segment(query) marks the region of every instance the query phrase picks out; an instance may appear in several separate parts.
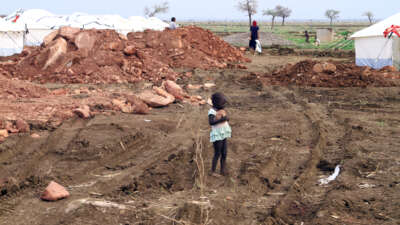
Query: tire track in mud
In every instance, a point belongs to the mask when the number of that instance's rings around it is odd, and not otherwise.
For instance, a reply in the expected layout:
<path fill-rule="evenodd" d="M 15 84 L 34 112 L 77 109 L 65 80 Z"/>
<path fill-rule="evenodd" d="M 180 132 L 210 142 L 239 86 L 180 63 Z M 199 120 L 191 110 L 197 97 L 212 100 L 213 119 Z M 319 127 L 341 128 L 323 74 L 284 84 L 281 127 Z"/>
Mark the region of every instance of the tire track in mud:
<path fill-rule="evenodd" d="M 325 154 L 332 145 L 340 140 L 341 147 L 344 148 L 348 140 L 344 138 L 347 132 L 342 132 L 343 129 L 335 120 L 330 119 L 328 110 L 320 104 L 308 103 L 308 100 L 296 89 L 289 88 L 286 94 L 277 93 L 293 104 L 301 107 L 304 115 L 311 125 L 313 134 L 311 150 L 311 154 L 309 159 L 305 166 L 306 168 L 298 177 L 288 190 L 288 192 L 272 210 L 272 216 L 271 220 L 278 224 L 293 224 L 297 222 L 311 221 L 315 216 L 320 206 L 323 202 L 326 196 L 328 191 L 317 185 L 319 171 L 317 167 L 323 159 Z"/>

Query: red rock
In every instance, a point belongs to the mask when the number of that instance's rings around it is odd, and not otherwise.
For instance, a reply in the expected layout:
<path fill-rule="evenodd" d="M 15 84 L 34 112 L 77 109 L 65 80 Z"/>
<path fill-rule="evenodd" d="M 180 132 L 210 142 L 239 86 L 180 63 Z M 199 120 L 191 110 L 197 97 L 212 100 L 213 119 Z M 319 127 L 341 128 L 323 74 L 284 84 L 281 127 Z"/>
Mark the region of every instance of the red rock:
<path fill-rule="evenodd" d="M 138 95 L 139 98 L 147 104 L 152 107 L 161 107 L 166 106 L 174 102 L 175 99 L 172 100 L 156 94 L 154 93 L 150 90 L 147 90 Z"/>
<path fill-rule="evenodd" d="M 337 69 L 335 65 L 334 64 L 325 62 L 326 63 L 318 63 L 314 65 L 313 70 L 316 73 L 321 73 L 323 72 L 331 74 L 336 72 Z"/>
<path fill-rule="evenodd" d="M 184 97 L 187 96 L 187 95 L 179 85 L 172 81 L 168 80 L 163 83 L 165 84 L 163 84 L 167 92 L 174 96 L 175 98 L 179 100 L 183 100 Z"/>
<path fill-rule="evenodd" d="M 9 130 L 3 129 L 1 130 L 0 131 L 0 137 L 5 137 L 3 138 L 10 136 L 8 135 L 8 131 Z"/>
<path fill-rule="evenodd" d="M 43 68 L 44 69 L 46 69 L 56 63 L 59 58 L 66 54 L 67 50 L 67 44 L 66 40 L 62 38 L 59 38 L 57 39 L 51 43 L 51 45 L 48 49 L 44 54 L 47 54 L 48 56 L 47 60 Z"/>
<path fill-rule="evenodd" d="M 69 192 L 62 186 L 59 184 L 53 181 L 50 182 L 50 183 L 42 194 L 41 197 L 42 200 L 51 201 L 56 201 L 61 199 L 66 198 L 70 196 Z"/>
<path fill-rule="evenodd" d="M 124 53 L 127 55 L 134 55 L 136 52 L 136 47 L 134 46 L 128 46 L 124 49 Z"/>
<path fill-rule="evenodd" d="M 0 143 L 1 143 L 5 141 L 5 137 L 0 136 Z M 1 183 L 0 185 L 1 187 Z"/>
<path fill-rule="evenodd" d="M 119 110 L 120 110 L 124 113 L 131 113 L 133 112 L 133 108 L 132 106 L 125 103 L 126 102 L 121 100 L 115 99 L 113 100 L 112 101 L 113 105 L 117 106 Z"/>
<path fill-rule="evenodd" d="M 325 73 L 335 73 L 337 69 L 335 65 L 331 63 L 324 63 L 323 66 L 324 67 L 323 70 Z"/>
<path fill-rule="evenodd" d="M 313 70 L 315 73 L 322 73 L 323 71 L 323 65 L 320 63 L 318 63 L 314 65 Z"/>
<path fill-rule="evenodd" d="M 240 51 L 246 51 L 246 48 L 244 47 L 240 47 Z"/>
<path fill-rule="evenodd" d="M 171 101 L 171 103 L 175 101 L 175 97 L 174 96 L 163 89 L 158 87 L 154 86 L 153 89 L 155 92 L 157 94 L 163 97 L 169 99 L 167 100 Z"/>
<path fill-rule="evenodd" d="M 127 102 L 131 104 L 133 107 L 133 112 L 137 114 L 148 114 L 149 112 L 149 108 L 142 100 L 135 96 L 127 96 Z"/>
<path fill-rule="evenodd" d="M 96 41 L 96 40 L 95 36 L 91 36 L 88 32 L 81 32 L 75 37 L 74 42 L 77 47 L 81 50 L 83 49 L 87 50 L 91 50 L 93 47 Z"/>
<path fill-rule="evenodd" d="M 382 68 L 381 71 L 393 72 L 397 72 L 398 71 L 396 67 L 392 66 L 386 66 Z"/>
<path fill-rule="evenodd" d="M 28 123 L 25 121 L 20 119 L 16 121 L 16 129 L 20 130 L 18 131 L 22 133 L 26 133 L 30 132 L 30 127 Z"/>
<path fill-rule="evenodd" d="M 68 27 L 70 26 L 64 26 L 59 29 L 59 35 L 69 40 L 73 40 L 77 34 L 81 31 L 80 28 Z"/>
<path fill-rule="evenodd" d="M 43 40 L 43 42 L 44 46 L 47 46 L 55 39 L 59 32 L 59 30 L 56 30 L 52 32 L 46 36 Z"/>
<path fill-rule="evenodd" d="M 81 107 L 74 110 L 72 111 L 79 116 L 79 117 L 84 118 L 86 119 L 91 117 L 90 109 L 89 106 L 85 105 Z"/>
<path fill-rule="evenodd" d="M 119 34 L 119 37 L 121 40 L 128 41 L 128 40 L 127 36 L 123 34 Z"/>
<path fill-rule="evenodd" d="M 111 41 L 108 45 L 108 48 L 113 51 L 117 51 L 121 49 L 122 47 L 121 43 L 116 41 L 112 42 Z"/>
<path fill-rule="evenodd" d="M 18 129 L 15 128 L 13 124 L 9 121 L 6 121 L 5 124 L 4 128 L 10 132 L 11 133 L 18 133 Z"/>
<path fill-rule="evenodd" d="M 245 65 L 241 64 L 238 64 L 237 67 L 239 69 L 248 69 Z"/>

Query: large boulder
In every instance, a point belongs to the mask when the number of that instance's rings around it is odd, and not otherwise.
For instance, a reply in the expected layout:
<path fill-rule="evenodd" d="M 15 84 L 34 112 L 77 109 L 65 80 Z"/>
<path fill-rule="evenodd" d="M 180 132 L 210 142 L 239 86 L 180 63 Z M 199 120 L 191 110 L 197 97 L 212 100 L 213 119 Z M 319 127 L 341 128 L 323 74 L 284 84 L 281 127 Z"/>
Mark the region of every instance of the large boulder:
<path fill-rule="evenodd" d="M 133 112 L 137 114 L 148 114 L 149 112 L 149 108 L 142 100 L 137 97 L 132 95 L 133 96 L 127 96 L 127 102 L 131 104 L 133 107 Z"/>
<path fill-rule="evenodd" d="M 174 102 L 175 100 L 175 98 L 172 99 L 171 97 L 164 97 L 155 93 L 150 90 L 145 90 L 145 91 L 138 95 L 139 99 L 140 99 L 150 106 L 153 107 L 161 107 L 166 106 Z"/>
<path fill-rule="evenodd" d="M 78 49 L 83 50 L 88 50 L 92 49 L 96 41 L 96 38 L 88 33 L 89 32 L 80 32 L 75 38 L 74 42 Z"/>
<path fill-rule="evenodd" d="M 56 201 L 61 199 L 66 198 L 70 196 L 69 192 L 62 186 L 59 184 L 53 181 L 50 182 L 50 183 L 42 194 L 41 197 L 42 200 L 51 201 Z"/>
<path fill-rule="evenodd" d="M 51 45 L 44 54 L 46 54 L 48 57 L 43 69 L 47 69 L 49 67 L 53 65 L 63 56 L 67 53 L 67 42 L 65 39 L 61 38 L 57 38 Z"/>
<path fill-rule="evenodd" d="M 73 40 L 77 34 L 81 31 L 80 28 L 77 28 L 66 26 L 59 28 L 59 35 L 67 39 L 68 40 Z"/>
<path fill-rule="evenodd" d="M 136 47 L 134 46 L 127 46 L 126 48 L 125 46 L 124 53 L 129 56 L 130 55 L 134 55 L 136 52 Z"/>
<path fill-rule="evenodd" d="M 187 95 L 179 85 L 172 81 L 168 80 L 163 83 L 165 84 L 163 84 L 168 93 L 169 93 L 175 97 L 175 98 L 179 100 L 183 100 L 186 95 L 187 97 Z"/>
<path fill-rule="evenodd" d="M 59 30 L 56 30 L 52 32 L 45 37 L 43 41 L 44 46 L 48 46 L 57 36 L 59 32 Z"/>
<path fill-rule="evenodd" d="M 132 113 L 133 111 L 133 107 L 130 105 L 126 104 L 126 102 L 122 100 L 114 99 L 113 101 L 112 99 L 112 104 L 114 105 L 120 110 L 124 113 Z"/>

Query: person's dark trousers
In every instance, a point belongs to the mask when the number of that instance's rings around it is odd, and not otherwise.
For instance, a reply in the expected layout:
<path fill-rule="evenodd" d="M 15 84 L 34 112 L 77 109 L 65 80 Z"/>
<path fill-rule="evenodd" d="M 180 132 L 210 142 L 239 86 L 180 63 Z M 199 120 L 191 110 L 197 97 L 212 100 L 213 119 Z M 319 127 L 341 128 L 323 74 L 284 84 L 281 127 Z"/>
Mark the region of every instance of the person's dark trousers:
<path fill-rule="evenodd" d="M 220 159 L 220 164 L 221 174 L 224 175 L 225 175 L 225 168 L 227 153 L 227 139 L 225 139 L 221 141 L 217 141 L 213 143 L 214 149 L 214 156 L 212 162 L 212 172 L 215 172 L 217 165 L 219 157 Z"/>

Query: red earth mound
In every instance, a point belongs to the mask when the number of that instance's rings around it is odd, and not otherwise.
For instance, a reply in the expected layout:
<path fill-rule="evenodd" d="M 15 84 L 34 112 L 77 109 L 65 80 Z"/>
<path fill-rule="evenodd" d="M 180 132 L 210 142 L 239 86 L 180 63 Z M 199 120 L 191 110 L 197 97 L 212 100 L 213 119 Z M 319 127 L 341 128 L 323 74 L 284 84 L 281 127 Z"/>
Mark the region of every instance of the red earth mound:
<path fill-rule="evenodd" d="M 45 96 L 49 94 L 48 90 L 45 88 L 40 87 L 37 85 L 27 82 L 16 80 L 12 80 L 5 77 L 0 73 L 0 99 L 21 98 L 37 98 Z"/>
<path fill-rule="evenodd" d="M 0 67 L 10 72 L 10 77 L 17 77 L 21 79 L 44 83 L 131 83 L 142 80 L 147 80 L 155 82 L 165 79 L 174 80 L 180 75 L 171 69 L 176 67 L 197 68 L 207 69 L 212 68 L 226 68 L 230 63 L 248 61 L 243 55 L 241 51 L 231 46 L 209 31 L 194 26 L 190 26 L 174 30 L 137 32 L 128 34 L 128 37 L 119 34 L 113 30 L 80 30 L 75 28 L 65 27 L 49 35 L 41 47 L 27 49 L 15 63 L 1 64 Z"/>
<path fill-rule="evenodd" d="M 268 74 L 251 74 L 242 78 L 246 80 L 251 80 L 251 78 L 260 78 L 264 84 L 277 85 L 294 85 L 320 87 L 362 87 L 371 86 L 380 87 L 397 86 L 393 79 L 397 79 L 400 78 L 400 73 L 391 67 L 387 67 L 380 70 L 374 70 L 368 67 L 359 67 L 351 63 L 331 62 L 321 62 L 309 60 L 305 60 L 293 65 L 290 64 L 274 71 Z"/>

